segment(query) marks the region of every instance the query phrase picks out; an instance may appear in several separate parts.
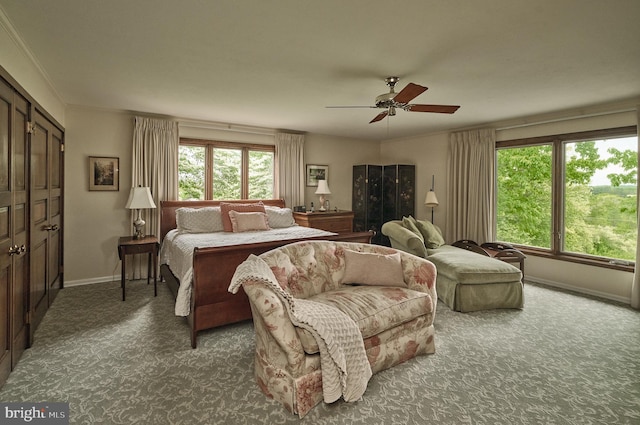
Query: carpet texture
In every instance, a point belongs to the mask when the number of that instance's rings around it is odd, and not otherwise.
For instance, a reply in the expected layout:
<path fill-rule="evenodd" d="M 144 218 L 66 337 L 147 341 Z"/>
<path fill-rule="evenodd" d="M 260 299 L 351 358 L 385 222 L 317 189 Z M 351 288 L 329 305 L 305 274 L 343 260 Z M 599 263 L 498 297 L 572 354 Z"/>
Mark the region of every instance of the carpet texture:
<path fill-rule="evenodd" d="M 640 424 L 640 314 L 629 307 L 530 284 L 526 284 L 524 310 L 499 310 L 456 314 L 440 302 L 436 316 L 436 353 L 414 359 L 373 376 L 361 402 L 317 405 L 302 421 L 262 394 L 253 378 L 253 329 L 250 321 L 200 333 L 197 349 L 191 350 L 186 320 L 173 315 L 173 300 L 167 288 L 160 283 L 158 296 L 153 298 L 153 288 L 142 281 L 127 284 L 127 301 L 122 303 L 119 282 L 67 288 L 61 291 L 36 333 L 34 346 L 26 351 L 0 392 L 0 400 L 7 402 L 70 402 L 70 423 L 91 424 L 449 424 Z"/>

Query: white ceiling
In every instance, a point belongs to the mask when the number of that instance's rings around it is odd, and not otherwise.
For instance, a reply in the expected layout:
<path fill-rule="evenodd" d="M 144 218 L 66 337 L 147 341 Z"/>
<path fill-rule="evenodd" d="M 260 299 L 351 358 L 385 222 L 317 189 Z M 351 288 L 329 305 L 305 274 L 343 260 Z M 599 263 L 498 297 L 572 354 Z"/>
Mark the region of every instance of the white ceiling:
<path fill-rule="evenodd" d="M 480 125 L 484 123 L 632 99 L 640 98 L 640 0 L 406 0 L 402 1 L 354 0 L 215 0 L 0 0 L 0 7 L 66 104 L 151 113 L 184 118 L 379 140 Z M 380 111 L 375 109 L 326 109 L 327 105 L 372 105 L 376 96 L 388 91 L 383 78 L 393 75 L 401 77 L 396 92 L 410 81 L 430 88 L 413 103 L 462 105 L 454 115 L 398 111 L 397 115 L 374 124 L 367 123 Z"/>

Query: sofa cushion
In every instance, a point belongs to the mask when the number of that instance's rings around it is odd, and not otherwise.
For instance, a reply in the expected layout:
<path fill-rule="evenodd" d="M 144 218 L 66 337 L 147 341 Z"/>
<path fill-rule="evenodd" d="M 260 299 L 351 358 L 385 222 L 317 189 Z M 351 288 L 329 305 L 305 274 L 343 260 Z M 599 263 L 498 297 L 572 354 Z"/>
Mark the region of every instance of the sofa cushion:
<path fill-rule="evenodd" d="M 432 249 L 437 248 L 445 244 L 444 240 L 439 229 L 434 225 L 430 222 L 422 220 L 415 220 L 416 226 L 424 238 L 424 242 L 426 247 Z"/>
<path fill-rule="evenodd" d="M 422 241 L 424 244 L 424 237 L 418 228 L 416 222 L 415 218 L 411 216 L 406 216 L 402 218 L 402 223 L 404 227 L 411 231 L 419 237 Z"/>
<path fill-rule="evenodd" d="M 338 309 L 355 321 L 365 339 L 412 320 L 423 315 L 432 314 L 433 306 L 430 294 L 400 287 L 356 286 L 346 286 L 341 289 L 323 292 L 308 299 L 329 305 Z M 301 340 L 304 351 L 310 355 L 318 352 L 317 342 L 311 333 L 301 328 L 296 328 L 297 333 Z"/>
<path fill-rule="evenodd" d="M 500 260 L 448 245 L 444 245 L 436 250 L 429 250 L 429 255 L 427 258 L 436 265 L 438 275 L 443 275 L 461 284 L 479 284 L 509 282 L 518 282 L 521 278 L 521 271 L 516 267 Z"/>
<path fill-rule="evenodd" d="M 359 252 L 350 250 L 344 250 L 345 262 L 345 271 L 341 284 L 356 284 L 382 286 L 402 286 L 406 287 L 402 267 L 400 253 L 384 255 L 385 254 Z"/>

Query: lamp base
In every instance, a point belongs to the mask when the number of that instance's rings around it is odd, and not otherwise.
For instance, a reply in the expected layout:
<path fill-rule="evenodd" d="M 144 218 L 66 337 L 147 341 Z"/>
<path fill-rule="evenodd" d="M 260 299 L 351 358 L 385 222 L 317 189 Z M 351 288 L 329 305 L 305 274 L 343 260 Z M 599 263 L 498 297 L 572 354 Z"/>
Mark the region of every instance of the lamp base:
<path fill-rule="evenodd" d="M 144 231 L 145 221 L 141 218 L 140 214 L 140 210 L 138 210 L 138 215 L 136 219 L 133 223 L 135 230 L 133 237 L 135 240 L 142 239 L 146 236 L 145 235 Z"/>
<path fill-rule="evenodd" d="M 325 208 L 325 197 L 324 195 L 320 195 L 319 199 L 320 203 L 320 208 L 317 210 L 321 212 L 325 212 L 327 211 Z"/>

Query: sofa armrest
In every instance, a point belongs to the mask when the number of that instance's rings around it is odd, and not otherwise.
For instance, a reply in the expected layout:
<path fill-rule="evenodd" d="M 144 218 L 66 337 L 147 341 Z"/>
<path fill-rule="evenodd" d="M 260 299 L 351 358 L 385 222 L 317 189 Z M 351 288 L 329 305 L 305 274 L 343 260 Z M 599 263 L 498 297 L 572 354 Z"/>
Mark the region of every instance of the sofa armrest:
<path fill-rule="evenodd" d="M 423 239 L 402 225 L 400 221 L 391 221 L 383 224 L 381 229 L 382 233 L 390 239 L 393 248 L 424 258 L 427 256 L 427 251 Z"/>
<path fill-rule="evenodd" d="M 293 369 L 293 373 L 302 370 L 305 354 L 300 340 L 286 308 L 281 299 L 268 287 L 258 281 L 251 281 L 243 283 L 243 288 L 251 303 L 256 329 L 256 345 L 266 345 L 260 348 L 265 349 L 271 352 L 270 356 L 273 361 L 273 349 L 279 350 L 282 361 L 281 366 Z M 258 319 L 262 324 L 255 323 Z"/>
<path fill-rule="evenodd" d="M 402 266 L 404 275 L 404 280 L 409 288 L 417 291 L 429 293 L 432 299 L 433 309 L 434 315 L 436 310 L 437 300 L 436 281 L 437 273 L 436 266 L 429 260 L 402 252 L 401 253 Z"/>

